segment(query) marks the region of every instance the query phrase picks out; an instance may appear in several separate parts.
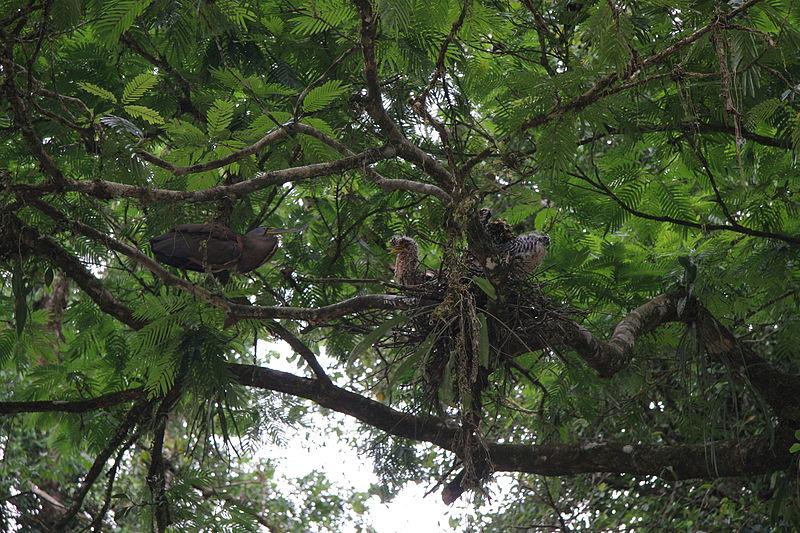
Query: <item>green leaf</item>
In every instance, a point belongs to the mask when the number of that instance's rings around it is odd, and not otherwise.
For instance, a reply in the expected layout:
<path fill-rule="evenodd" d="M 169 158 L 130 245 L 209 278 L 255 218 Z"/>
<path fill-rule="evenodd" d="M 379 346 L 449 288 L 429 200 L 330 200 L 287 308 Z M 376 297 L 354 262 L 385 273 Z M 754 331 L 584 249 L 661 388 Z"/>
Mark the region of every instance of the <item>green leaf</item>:
<path fill-rule="evenodd" d="M 124 104 L 129 104 L 139 99 L 150 89 L 156 84 L 157 80 L 156 74 L 148 73 L 142 73 L 137 76 L 126 85 L 123 91 L 122 102 Z"/>
<path fill-rule="evenodd" d="M 306 96 L 303 102 L 302 108 L 305 113 L 318 111 L 324 108 L 349 90 L 349 86 L 343 85 L 341 81 L 337 80 L 330 80 L 322 85 L 311 90 Z"/>
<path fill-rule="evenodd" d="M 368 334 L 352 349 L 347 362 L 348 367 L 359 358 L 376 342 L 383 337 L 393 328 L 408 319 L 403 315 L 399 315 L 383 323 Z"/>
<path fill-rule="evenodd" d="M 116 1 L 107 2 L 105 11 L 96 23 L 97 32 L 103 42 L 108 45 L 116 44 L 122 34 L 132 27 L 137 17 L 141 15 L 145 11 L 153 0 L 114 0 Z"/>
<path fill-rule="evenodd" d="M 114 94 L 109 91 L 91 83 L 85 82 L 78 82 L 77 85 L 83 89 L 83 90 L 110 102 L 117 103 L 117 99 Z"/>
<path fill-rule="evenodd" d="M 395 369 L 389 382 L 391 389 L 398 383 L 402 383 L 406 381 L 414 375 L 422 362 L 426 360 L 433 346 L 435 341 L 439 337 L 439 332 L 435 331 L 431 331 L 413 353 L 405 358 Z"/>
<path fill-rule="evenodd" d="M 217 99 L 207 113 L 208 123 L 208 132 L 212 135 L 222 132 L 230 125 L 233 117 L 234 104 L 225 100 Z"/>
<path fill-rule="evenodd" d="M 127 105 L 123 107 L 127 113 L 133 117 L 142 119 L 151 124 L 157 125 L 164 124 L 164 120 L 158 112 L 148 107 L 136 105 Z"/>
<path fill-rule="evenodd" d="M 471 280 L 492 299 L 495 300 L 497 299 L 497 293 L 495 288 L 489 280 L 485 278 L 477 276 L 472 276 Z"/>

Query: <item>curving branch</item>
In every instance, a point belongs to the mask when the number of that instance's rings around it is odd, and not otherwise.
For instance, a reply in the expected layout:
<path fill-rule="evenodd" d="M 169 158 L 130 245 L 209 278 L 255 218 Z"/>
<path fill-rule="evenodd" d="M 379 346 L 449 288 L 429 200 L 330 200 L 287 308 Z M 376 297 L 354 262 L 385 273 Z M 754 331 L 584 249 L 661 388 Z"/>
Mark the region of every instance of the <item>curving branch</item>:
<path fill-rule="evenodd" d="M 635 309 L 619 322 L 607 342 L 600 339 L 580 324 L 570 321 L 560 321 L 559 326 L 561 336 L 557 339 L 553 338 L 548 340 L 554 344 L 564 344 L 575 350 L 589 366 L 596 370 L 601 377 L 611 377 L 626 366 L 630 361 L 637 339 L 664 324 L 678 320 L 679 316 L 677 307 L 680 300 L 686 298 L 682 289 L 658 296 Z"/>
<path fill-rule="evenodd" d="M 565 345 L 577 352 L 589 366 L 596 370 L 601 377 L 611 377 L 628 365 L 633 355 L 637 340 L 659 327 L 672 322 L 692 323 L 697 327 L 706 351 L 713 360 L 735 367 L 753 386 L 781 420 L 800 423 L 800 405 L 796 400 L 800 395 L 800 376 L 784 373 L 766 361 L 746 346 L 738 342 L 734 334 L 722 324 L 692 296 L 687 296 L 685 291 L 677 290 L 656 297 L 632 311 L 618 323 L 608 341 L 601 340 L 581 325 L 564 319 L 559 325 L 560 333 L 545 340 L 551 345 Z M 531 332 L 521 337 L 532 345 L 541 345 L 542 340 L 539 332 Z"/>
<path fill-rule="evenodd" d="M 183 191 L 136 186 L 102 180 L 83 180 L 79 181 L 63 179 L 58 185 L 48 184 L 16 184 L 11 187 L 16 192 L 22 194 L 41 195 L 53 192 L 76 191 L 102 199 L 117 197 L 137 198 L 149 202 L 205 202 L 239 196 L 244 196 L 265 188 L 290 182 L 295 182 L 360 168 L 364 166 L 396 155 L 397 151 L 391 147 L 380 147 L 369 150 L 331 162 L 314 164 L 262 173 L 254 178 L 229 185 L 222 185 L 196 191 Z"/>
<path fill-rule="evenodd" d="M 404 190 L 415 192 L 419 194 L 434 196 L 446 204 L 450 203 L 452 199 L 451 196 L 438 186 L 430 184 L 403 179 L 393 179 L 385 178 L 380 174 L 370 167 L 364 166 L 363 170 L 368 179 L 382 189 L 387 191 Z M 298 132 L 312 136 L 327 144 L 344 155 L 350 156 L 356 155 L 342 143 L 315 128 L 304 124 L 299 123 L 295 125 Z"/>
<path fill-rule="evenodd" d="M 387 137 L 390 143 L 397 148 L 399 155 L 433 177 L 445 190 L 453 187 L 453 177 L 450 171 L 439 163 L 436 159 L 408 141 L 398 127 L 390 117 L 384 108 L 380 88 L 380 83 L 377 72 L 377 62 L 375 54 L 375 43 L 377 36 L 377 17 L 373 10 L 369 0 L 353 0 L 361 20 L 361 46 L 364 59 L 364 76 L 367 90 L 366 103 L 367 112 Z"/>
<path fill-rule="evenodd" d="M 219 168 L 241 160 L 249 156 L 258 152 L 268 145 L 285 138 L 291 134 L 292 127 L 291 123 L 282 125 L 275 129 L 269 132 L 253 144 L 221 158 L 212 161 L 186 166 L 178 166 L 161 159 L 151 153 L 144 151 L 138 151 L 135 153 L 145 160 L 155 165 L 165 169 L 176 176 L 198 173 Z"/>
<path fill-rule="evenodd" d="M 449 450 L 453 447 L 457 428 L 447 425 L 437 417 L 422 415 L 415 415 L 398 411 L 384 404 L 336 386 L 328 387 L 320 387 L 317 380 L 299 377 L 292 374 L 257 366 L 232 363 L 228 365 L 229 370 L 241 385 L 285 393 L 297 397 L 308 399 L 323 407 L 352 416 L 368 425 L 396 436 L 428 442 Z"/>
<path fill-rule="evenodd" d="M 742 440 L 716 442 L 712 444 L 697 444 L 669 446 L 598 442 L 551 445 L 504 444 L 485 442 L 486 449 L 494 471 L 524 472 L 546 475 L 569 475 L 594 472 L 609 472 L 659 476 L 667 480 L 749 475 L 783 470 L 791 463 L 792 457 L 788 450 L 793 441 L 791 426 L 778 428 L 773 442 L 767 434 Z M 229 369 L 241 385 L 276 391 L 311 400 L 319 405 L 355 418 L 366 424 L 396 436 L 430 443 L 458 454 L 462 451 L 455 445 L 459 430 L 434 417 L 400 412 L 378 402 L 337 387 L 320 388 L 313 379 L 301 378 L 284 372 L 248 365 L 230 364 Z M 717 457 L 716 464 L 708 460 L 712 453 Z"/>

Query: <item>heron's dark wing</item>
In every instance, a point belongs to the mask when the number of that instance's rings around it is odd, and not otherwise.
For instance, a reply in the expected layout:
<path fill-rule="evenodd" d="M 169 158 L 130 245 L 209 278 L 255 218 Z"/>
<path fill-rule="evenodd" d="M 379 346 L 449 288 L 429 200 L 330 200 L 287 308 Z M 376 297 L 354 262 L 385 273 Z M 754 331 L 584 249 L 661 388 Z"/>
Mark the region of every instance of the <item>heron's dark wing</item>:
<path fill-rule="evenodd" d="M 270 258 L 277 250 L 279 241 L 277 237 L 273 235 L 262 235 L 246 234 L 242 236 L 242 251 L 237 268 L 238 272 L 243 273 L 251 271 L 258 267 Z"/>
<path fill-rule="evenodd" d="M 185 224 L 176 227 L 164 234 L 154 238 L 150 242 L 154 255 L 159 262 L 182 269 L 197 271 L 210 271 L 215 272 L 231 268 L 238 261 L 242 251 L 240 245 L 242 236 L 219 224 Z"/>

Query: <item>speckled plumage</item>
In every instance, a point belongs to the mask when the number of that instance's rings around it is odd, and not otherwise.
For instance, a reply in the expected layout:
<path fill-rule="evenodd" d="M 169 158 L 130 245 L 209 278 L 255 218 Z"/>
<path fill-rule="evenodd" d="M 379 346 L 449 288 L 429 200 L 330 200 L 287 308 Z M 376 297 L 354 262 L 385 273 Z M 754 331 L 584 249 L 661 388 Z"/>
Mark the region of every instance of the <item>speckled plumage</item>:
<path fill-rule="evenodd" d="M 539 266 L 546 255 L 550 241 L 549 236 L 534 232 L 526 234 L 515 236 L 505 220 L 491 220 L 492 213 L 488 208 L 484 208 L 479 211 L 479 219 L 493 245 L 499 251 L 498 255 L 503 257 L 514 266 L 514 270 L 520 275 L 528 275 Z"/>

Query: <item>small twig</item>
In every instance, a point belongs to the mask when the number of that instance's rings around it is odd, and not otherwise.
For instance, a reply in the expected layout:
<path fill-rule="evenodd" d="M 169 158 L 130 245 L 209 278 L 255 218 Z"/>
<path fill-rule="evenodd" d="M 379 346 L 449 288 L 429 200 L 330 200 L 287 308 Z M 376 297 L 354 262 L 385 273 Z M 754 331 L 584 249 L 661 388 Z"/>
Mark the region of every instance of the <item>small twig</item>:
<path fill-rule="evenodd" d="M 357 45 L 354 45 L 343 53 L 329 65 L 327 69 L 318 77 L 307 86 L 298 96 L 293 112 L 293 116 L 297 119 L 301 116 L 301 108 L 305 98 L 311 90 L 326 80 L 332 71 L 349 55 L 357 50 Z"/>
<path fill-rule="evenodd" d="M 792 244 L 800 244 L 800 238 L 782 234 L 757 230 L 740 225 L 710 224 L 703 224 L 666 216 L 653 215 L 632 208 L 618 197 L 602 182 L 593 180 L 582 174 L 572 173 L 568 172 L 567 174 L 585 181 L 594 187 L 597 191 L 601 192 L 610 198 L 626 211 L 631 214 L 637 217 L 662 222 L 667 222 L 682 226 L 695 228 L 704 231 L 730 231 L 747 235 L 761 237 L 783 241 Z"/>

